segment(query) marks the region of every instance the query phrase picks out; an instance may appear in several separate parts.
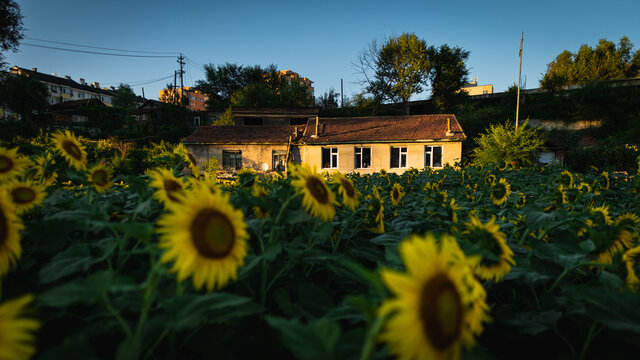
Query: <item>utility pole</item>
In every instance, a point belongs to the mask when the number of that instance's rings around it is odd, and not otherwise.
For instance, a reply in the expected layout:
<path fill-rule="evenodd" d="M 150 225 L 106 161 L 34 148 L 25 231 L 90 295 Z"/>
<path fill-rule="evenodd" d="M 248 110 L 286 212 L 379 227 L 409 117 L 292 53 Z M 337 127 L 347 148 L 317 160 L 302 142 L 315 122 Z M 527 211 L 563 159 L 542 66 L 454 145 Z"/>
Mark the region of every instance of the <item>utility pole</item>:
<path fill-rule="evenodd" d="M 174 82 L 172 96 L 172 100 L 175 105 L 177 99 L 176 92 L 176 83 L 177 71 L 174 71 Z"/>
<path fill-rule="evenodd" d="M 341 77 L 341 108 L 345 107 L 344 106 L 344 102 L 343 85 L 343 80 Z"/>
<path fill-rule="evenodd" d="M 177 63 L 178 62 L 180 66 L 180 71 L 179 69 L 180 75 L 180 81 L 181 89 L 179 97 L 179 105 L 182 105 L 182 97 L 184 89 L 183 84 L 183 73 L 184 75 L 183 65 L 185 65 L 184 58 L 182 54 L 179 55 Z"/>
<path fill-rule="evenodd" d="M 523 37 L 523 31 L 521 34 L 521 38 L 519 54 L 519 74 L 517 92 L 517 98 L 516 113 L 515 124 L 515 128 L 518 129 L 519 121 L 519 113 L 520 97 L 520 93 L 521 71 L 522 59 Z"/>

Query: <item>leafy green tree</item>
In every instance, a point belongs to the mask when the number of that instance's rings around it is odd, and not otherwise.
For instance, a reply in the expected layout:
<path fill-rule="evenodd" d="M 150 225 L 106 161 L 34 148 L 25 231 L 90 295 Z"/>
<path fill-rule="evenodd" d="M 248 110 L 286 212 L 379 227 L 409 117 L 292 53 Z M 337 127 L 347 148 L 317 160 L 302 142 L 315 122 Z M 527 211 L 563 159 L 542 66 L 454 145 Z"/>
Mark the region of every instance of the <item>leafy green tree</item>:
<path fill-rule="evenodd" d="M 633 43 L 624 35 L 617 45 L 610 41 L 601 38 L 594 49 L 584 43 L 575 54 L 565 49 L 552 62 L 547 65 L 547 71 L 540 83 L 541 87 L 551 90 L 557 90 L 566 86 L 606 80 L 636 77 L 640 74 L 640 50 L 633 53 Z"/>
<path fill-rule="evenodd" d="M 127 84 L 120 84 L 117 89 L 112 99 L 112 103 L 114 107 L 124 110 L 134 110 L 137 106 L 138 100 L 137 96 L 133 91 L 131 87 Z"/>
<path fill-rule="evenodd" d="M 15 75 L 7 74 L 0 82 L 0 105 L 14 113 L 19 115 L 23 120 L 36 121 L 38 112 L 43 112 L 48 105 L 47 101 L 48 91 L 46 86 L 41 82 L 36 79 L 32 78 L 27 75 Z"/>
<path fill-rule="evenodd" d="M 325 91 L 325 93 L 316 99 L 316 106 L 320 107 L 324 111 L 328 111 L 339 108 L 340 105 L 338 101 L 340 95 L 335 89 L 331 88 L 329 90 Z"/>
<path fill-rule="evenodd" d="M 271 78 L 266 82 L 253 83 L 238 91 L 233 94 L 230 101 L 232 106 L 263 107 L 284 107 L 284 108 L 313 106 L 314 102 L 313 97 L 309 94 L 307 86 L 300 81 L 275 76 Z"/>
<path fill-rule="evenodd" d="M 0 0 L 0 51 L 0 68 L 4 68 L 5 65 L 3 52 L 9 50 L 17 51 L 20 40 L 23 38 L 23 29 L 22 17 L 19 5 L 13 0 Z"/>
<path fill-rule="evenodd" d="M 478 165 L 486 165 L 492 163 L 515 163 L 521 166 L 526 166 L 531 165 L 537 162 L 538 155 L 544 146 L 545 140 L 543 131 L 537 128 L 528 128 L 526 122 L 516 129 L 514 125 L 509 122 L 502 124 L 497 124 L 491 125 L 489 129 L 476 140 L 477 146 L 473 151 L 473 162 Z"/>
<path fill-rule="evenodd" d="M 469 56 L 469 52 L 458 47 L 452 48 L 445 44 L 437 49 L 433 47 L 429 47 L 429 57 L 432 68 L 429 77 L 431 82 L 432 90 L 431 98 L 435 108 L 438 112 L 443 113 L 451 112 L 453 106 L 463 103 L 468 96 L 466 92 L 460 90 L 465 83 L 469 73 L 465 63 Z"/>

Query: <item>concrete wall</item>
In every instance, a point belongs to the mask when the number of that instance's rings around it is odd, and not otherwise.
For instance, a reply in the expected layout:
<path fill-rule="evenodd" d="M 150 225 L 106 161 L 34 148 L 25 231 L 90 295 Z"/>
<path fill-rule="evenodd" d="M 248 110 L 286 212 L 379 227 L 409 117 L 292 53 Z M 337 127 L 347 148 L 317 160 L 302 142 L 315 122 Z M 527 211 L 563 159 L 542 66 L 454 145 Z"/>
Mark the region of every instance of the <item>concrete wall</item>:
<path fill-rule="evenodd" d="M 425 146 L 442 146 L 442 163 L 453 165 L 461 160 L 462 146 L 462 142 L 425 142 L 423 143 L 401 143 L 367 144 L 321 145 L 310 145 L 300 146 L 301 157 L 301 161 L 317 167 L 318 171 L 339 171 L 343 173 L 347 173 L 355 171 L 362 173 L 369 173 L 378 172 L 382 169 L 399 174 L 412 167 L 422 170 L 425 166 Z M 321 169 L 322 147 L 338 147 L 338 168 L 334 169 Z M 407 147 L 407 167 L 390 169 L 390 148 L 393 147 Z M 354 169 L 355 157 L 355 147 L 371 147 L 371 167 L 367 169 Z"/>
<path fill-rule="evenodd" d="M 243 168 L 251 168 L 255 170 L 264 170 L 263 164 L 267 164 L 267 170 L 272 170 L 272 159 L 273 151 L 287 151 L 287 144 L 244 144 L 240 145 L 226 144 L 222 145 L 212 144 L 185 144 L 186 149 L 195 157 L 198 164 L 201 168 L 208 159 L 216 157 L 219 170 L 223 168 L 223 151 L 228 150 L 235 151 L 240 150 L 242 153 L 242 164 Z"/>

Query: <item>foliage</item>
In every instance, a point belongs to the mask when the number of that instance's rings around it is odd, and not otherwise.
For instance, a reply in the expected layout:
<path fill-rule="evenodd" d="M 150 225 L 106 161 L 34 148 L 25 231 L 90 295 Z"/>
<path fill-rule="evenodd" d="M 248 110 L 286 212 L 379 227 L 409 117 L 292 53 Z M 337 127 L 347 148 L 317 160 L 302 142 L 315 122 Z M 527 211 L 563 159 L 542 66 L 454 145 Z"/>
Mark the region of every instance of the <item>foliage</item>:
<path fill-rule="evenodd" d="M 478 165 L 487 165 L 493 163 L 504 164 L 531 165 L 536 163 L 539 152 L 543 149 L 545 141 L 543 132 L 537 128 L 527 128 L 527 122 L 521 124 L 516 130 L 515 126 L 507 122 L 503 124 L 493 124 L 476 141 L 478 146 L 473 151 L 473 162 Z"/>
<path fill-rule="evenodd" d="M 313 98 L 309 93 L 307 87 L 300 81 L 293 79 L 288 79 L 276 75 L 265 82 L 253 83 L 233 93 L 231 97 L 231 106 L 261 107 L 280 108 L 304 107 L 313 105 Z"/>
<path fill-rule="evenodd" d="M 13 0 L 1 0 L 0 5 L 0 68 L 4 68 L 5 65 L 3 52 L 9 50 L 17 51 L 19 43 L 23 38 L 23 29 L 22 16 L 19 5 Z"/>
<path fill-rule="evenodd" d="M 124 110 L 132 110 L 136 108 L 138 99 L 136 95 L 128 84 L 120 84 L 115 92 L 114 96 L 112 98 L 112 103 L 114 107 Z"/>
<path fill-rule="evenodd" d="M 223 115 L 222 115 L 212 123 L 212 126 L 223 126 L 234 125 L 234 117 L 233 112 L 231 108 L 228 108 L 224 113 Z"/>
<path fill-rule="evenodd" d="M 557 90 L 570 85 L 575 85 L 604 80 L 631 78 L 638 76 L 640 69 L 640 50 L 633 53 L 633 43 L 624 35 L 617 45 L 605 39 L 600 39 L 595 49 L 586 44 L 582 45 L 576 54 L 564 49 L 552 62 L 547 65 L 547 71 L 540 83 L 542 89 Z"/>
<path fill-rule="evenodd" d="M 476 291 L 486 295 L 487 310 L 493 321 L 479 328 L 476 346 L 462 349 L 464 358 L 510 358 L 516 353 L 528 358 L 624 358 L 638 351 L 640 293 L 628 279 L 628 270 L 630 247 L 637 247 L 640 225 L 635 221 L 640 200 L 638 178 L 610 176 L 599 171 L 569 174 L 574 186 L 560 169 L 549 167 L 448 167 L 435 171 L 408 170 L 403 174 L 352 174 L 347 176 L 362 195 L 355 211 L 335 203 L 335 217 L 325 222 L 304 212 L 301 198 L 292 185 L 294 174 L 246 184 L 238 178 L 210 183 L 175 173 L 185 187 L 210 186 L 242 212 L 249 236 L 248 253 L 235 281 L 214 292 L 196 291 L 190 281 L 181 281 L 163 259 L 166 250 L 158 246 L 157 221 L 168 212 L 154 197 L 148 176 L 116 176 L 112 189 L 101 195 L 91 188 L 85 173 L 68 170 L 60 156 L 53 154 L 62 179 L 48 188 L 44 205 L 20 215 L 22 256 L 2 281 L 2 302 L 32 292 L 35 296 L 35 315 L 43 324 L 37 333 L 38 359 L 98 357 L 116 359 L 210 357 L 213 349 L 219 358 L 390 358 L 389 345 L 376 342 L 389 319 L 380 316 L 380 304 L 394 300 L 382 281 L 381 272 L 404 271 L 399 247 L 409 236 L 431 233 L 457 241 L 464 256 L 490 261 L 497 256 L 485 237 L 474 238 L 469 230 L 472 221 L 497 227 L 513 255 L 514 263 L 501 281 L 485 280 Z M 494 205 L 490 194 L 497 181 L 510 183 L 511 194 L 502 205 Z M 373 233 L 368 223 L 380 211 L 383 215 L 383 234 Z M 390 197 L 396 183 L 406 191 L 401 203 L 393 206 Z M 175 153 L 169 143 L 155 145 L 153 154 Z M 264 188 L 266 195 L 254 197 L 251 186 Z M 419 337 L 422 318 L 417 317 L 413 325 Z M 46 145 L 31 155 L 42 155 L 50 150 Z M 612 254 L 610 261 L 598 261 L 602 253 Z M 616 243 L 624 230 L 627 243 Z M 257 216 L 254 207 L 261 207 L 265 216 Z M 408 292 L 413 286 L 397 286 Z M 559 187 L 566 197 L 558 197 Z"/>
<path fill-rule="evenodd" d="M 41 82 L 26 75 L 16 75 L 6 74 L 0 81 L 0 105 L 5 108 L 20 116 L 20 118 L 32 124 L 37 120 L 37 113 L 45 110 L 48 105 L 47 99 L 48 93 L 47 87 Z"/>
<path fill-rule="evenodd" d="M 452 48 L 445 44 L 437 48 L 430 47 L 429 51 L 432 70 L 429 75 L 432 86 L 431 98 L 438 113 L 449 113 L 455 105 L 462 104 L 469 95 L 465 92 L 460 90 L 466 82 L 469 72 L 465 64 L 469 56 L 469 52 L 458 47 Z"/>
<path fill-rule="evenodd" d="M 335 89 L 331 88 L 323 94 L 317 97 L 315 105 L 319 107 L 321 111 L 327 112 L 339 108 L 340 106 L 339 99 L 340 101 L 340 94 Z"/>

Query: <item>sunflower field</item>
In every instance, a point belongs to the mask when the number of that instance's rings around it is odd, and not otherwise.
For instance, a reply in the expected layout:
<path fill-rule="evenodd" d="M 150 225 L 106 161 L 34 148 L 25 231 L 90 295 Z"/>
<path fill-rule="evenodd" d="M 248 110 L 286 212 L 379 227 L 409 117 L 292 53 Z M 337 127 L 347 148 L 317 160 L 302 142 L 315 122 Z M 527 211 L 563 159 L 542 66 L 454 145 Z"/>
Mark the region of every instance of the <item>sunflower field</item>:
<path fill-rule="evenodd" d="M 164 143 L 141 150 L 124 150 L 84 141 L 65 130 L 14 147 L 0 144 L 0 359 L 174 359 L 181 358 L 418 359 L 567 358 L 638 358 L 640 330 L 640 241 L 640 176 L 610 173 L 593 168 L 582 175 L 558 167 L 466 166 L 367 175 L 321 173 L 305 165 L 289 165 L 288 173 L 259 174 L 243 169 L 231 178 L 217 178 L 215 171 L 203 173 L 185 148 Z"/>

